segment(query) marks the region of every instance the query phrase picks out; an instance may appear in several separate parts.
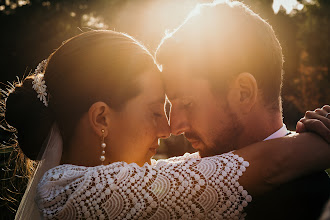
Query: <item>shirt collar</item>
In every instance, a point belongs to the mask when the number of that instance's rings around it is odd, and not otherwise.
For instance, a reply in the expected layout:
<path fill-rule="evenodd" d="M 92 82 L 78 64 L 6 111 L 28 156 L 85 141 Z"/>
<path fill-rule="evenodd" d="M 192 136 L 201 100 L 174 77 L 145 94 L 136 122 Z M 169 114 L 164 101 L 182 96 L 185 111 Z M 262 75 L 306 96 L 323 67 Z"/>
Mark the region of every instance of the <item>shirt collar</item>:
<path fill-rule="evenodd" d="M 278 130 L 266 138 L 265 137 L 264 141 L 267 140 L 274 139 L 276 138 L 283 137 L 288 134 L 289 131 L 287 129 L 285 124 L 283 124 L 283 126 Z"/>

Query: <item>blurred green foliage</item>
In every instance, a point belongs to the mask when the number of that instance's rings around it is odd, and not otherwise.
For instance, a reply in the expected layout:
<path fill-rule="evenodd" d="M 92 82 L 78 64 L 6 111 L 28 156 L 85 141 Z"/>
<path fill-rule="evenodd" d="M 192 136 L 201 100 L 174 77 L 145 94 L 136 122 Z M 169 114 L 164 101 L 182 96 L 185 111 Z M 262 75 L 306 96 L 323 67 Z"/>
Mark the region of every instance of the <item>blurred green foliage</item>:
<path fill-rule="evenodd" d="M 0 82 L 14 81 L 17 75 L 21 78 L 26 75 L 66 39 L 89 29 L 110 29 L 128 33 L 144 43 L 153 52 L 163 36 L 166 29 L 172 29 L 179 24 L 196 3 L 208 1 L 198 0 L 97 0 L 92 1 L 82 0 L 63 1 L 59 0 L 46 1 L 40 0 L 19 1 L 11 0 L 0 0 L 0 25 L 1 29 L 0 40 L 0 61 L 1 71 Z M 330 102 L 329 94 L 330 90 L 329 75 L 329 14 L 330 0 L 319 0 L 314 4 L 306 4 L 303 10 L 289 15 L 282 11 L 275 15 L 272 9 L 272 0 L 245 0 L 244 2 L 269 22 L 273 27 L 282 45 L 285 58 L 283 97 L 284 121 L 290 129 L 294 129 L 296 121 L 304 115 L 304 111 L 314 109 Z M 1 219 L 12 219 L 27 180 L 19 171 L 15 171 L 15 162 L 7 163 L 10 154 L 14 159 L 17 153 L 11 149 L 0 150 L 1 186 Z M 180 136 L 176 141 L 181 143 L 186 148 L 178 149 L 177 144 L 169 143 L 163 148 L 163 152 L 169 156 L 178 155 L 191 150 L 189 144 Z M 6 131 L 0 130 L 1 146 L 9 140 L 9 135 Z M 3 198 L 9 195 L 13 196 L 10 200 Z M 0 88 L 5 88 L 5 84 L 1 84 Z"/>

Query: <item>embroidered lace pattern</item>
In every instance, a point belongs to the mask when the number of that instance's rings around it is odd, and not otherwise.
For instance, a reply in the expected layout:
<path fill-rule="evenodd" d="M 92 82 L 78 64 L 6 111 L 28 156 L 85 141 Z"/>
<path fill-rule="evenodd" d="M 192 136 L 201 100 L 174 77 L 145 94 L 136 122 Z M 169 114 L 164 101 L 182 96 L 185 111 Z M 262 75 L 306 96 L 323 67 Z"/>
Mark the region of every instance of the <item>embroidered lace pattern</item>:
<path fill-rule="evenodd" d="M 238 182 L 249 163 L 231 152 L 222 155 L 199 159 L 198 153 L 190 154 L 165 160 L 154 161 L 151 165 L 145 164 L 142 168 L 135 164 L 128 164 L 124 162 L 118 162 L 104 166 L 88 167 L 69 165 L 60 165 L 46 172 L 38 186 L 36 201 L 41 212 L 45 219 L 245 219 L 243 209 L 253 199 Z"/>

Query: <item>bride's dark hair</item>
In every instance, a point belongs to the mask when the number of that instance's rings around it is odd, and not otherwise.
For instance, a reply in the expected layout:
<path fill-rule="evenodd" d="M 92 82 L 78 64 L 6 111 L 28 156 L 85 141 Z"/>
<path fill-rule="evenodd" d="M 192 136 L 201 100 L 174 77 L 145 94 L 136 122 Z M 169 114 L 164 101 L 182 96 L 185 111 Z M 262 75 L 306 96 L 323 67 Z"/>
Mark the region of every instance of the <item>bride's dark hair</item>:
<path fill-rule="evenodd" d="M 16 128 L 19 145 L 25 155 L 31 159 L 36 159 L 43 143 L 47 137 L 49 131 L 55 120 L 60 129 L 64 143 L 64 147 L 69 143 L 78 121 L 84 113 L 86 113 L 91 105 L 98 101 L 105 101 L 113 110 L 120 110 L 128 100 L 139 94 L 140 89 L 136 82 L 137 76 L 145 70 L 154 69 L 158 71 L 153 58 L 150 54 L 142 45 L 131 37 L 125 34 L 113 31 L 89 31 L 81 34 L 68 40 L 53 53 L 49 56 L 44 76 L 47 87 L 47 97 L 49 104 L 47 108 L 37 97 L 37 94 L 32 87 L 32 83 L 34 75 L 25 78 L 22 83 L 17 83 L 14 89 L 10 93 L 6 101 L 6 107 L 5 118 L 8 124 Z"/>

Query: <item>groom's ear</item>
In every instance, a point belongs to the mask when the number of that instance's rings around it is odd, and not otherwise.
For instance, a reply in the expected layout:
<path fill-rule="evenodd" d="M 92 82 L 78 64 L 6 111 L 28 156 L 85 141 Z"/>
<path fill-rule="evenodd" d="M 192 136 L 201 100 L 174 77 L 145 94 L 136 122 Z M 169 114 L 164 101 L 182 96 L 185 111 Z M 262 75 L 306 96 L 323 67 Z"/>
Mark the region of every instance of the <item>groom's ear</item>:
<path fill-rule="evenodd" d="M 102 136 L 102 130 L 104 130 L 104 134 L 105 138 L 108 134 L 108 132 L 110 125 L 110 121 L 111 111 L 109 107 L 106 103 L 102 102 L 96 102 L 90 106 L 88 113 L 89 123 L 92 129 L 96 134 L 98 136 Z"/>
<path fill-rule="evenodd" d="M 239 108 L 241 113 L 246 113 L 250 112 L 251 108 L 256 104 L 258 92 L 258 86 L 255 77 L 251 74 L 247 72 L 243 72 L 238 75 L 235 79 L 233 83 L 233 88 L 236 90 L 235 95 L 237 97 L 234 97 L 236 104 L 237 108 Z"/>

